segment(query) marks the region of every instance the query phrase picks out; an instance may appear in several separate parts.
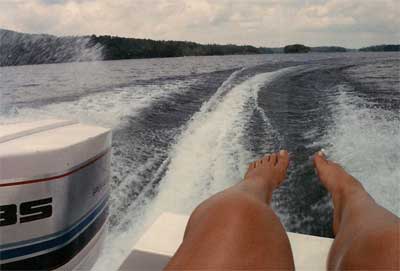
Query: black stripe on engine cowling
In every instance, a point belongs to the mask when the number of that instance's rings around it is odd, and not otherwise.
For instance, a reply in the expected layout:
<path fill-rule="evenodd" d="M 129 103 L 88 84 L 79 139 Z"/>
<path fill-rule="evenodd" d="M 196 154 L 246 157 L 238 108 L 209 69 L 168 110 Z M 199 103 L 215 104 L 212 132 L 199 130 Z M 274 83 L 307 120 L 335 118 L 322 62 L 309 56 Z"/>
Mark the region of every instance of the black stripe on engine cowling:
<path fill-rule="evenodd" d="M 68 262 L 82 250 L 92 239 L 101 228 L 107 220 L 108 212 L 108 208 L 107 206 L 91 225 L 77 237 L 73 241 L 57 250 L 41 255 L 25 259 L 0 265 L 0 270 L 51 270 L 60 267 Z"/>

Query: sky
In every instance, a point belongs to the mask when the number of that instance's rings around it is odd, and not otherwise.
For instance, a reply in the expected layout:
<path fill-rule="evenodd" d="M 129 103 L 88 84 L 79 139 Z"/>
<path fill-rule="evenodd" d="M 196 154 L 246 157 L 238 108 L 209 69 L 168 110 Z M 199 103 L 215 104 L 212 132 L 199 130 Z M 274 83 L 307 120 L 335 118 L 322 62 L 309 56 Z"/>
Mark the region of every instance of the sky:
<path fill-rule="evenodd" d="M 311 46 L 334 45 L 355 48 L 377 44 L 400 43 L 400 0 L 0 0 L 0 28 L 29 33 L 44 33 L 58 35 L 115 35 L 129 37 L 174 40 L 185 40 L 203 43 L 234 44 L 248 44 L 257 46 L 278 47 L 289 44 L 300 43 Z"/>

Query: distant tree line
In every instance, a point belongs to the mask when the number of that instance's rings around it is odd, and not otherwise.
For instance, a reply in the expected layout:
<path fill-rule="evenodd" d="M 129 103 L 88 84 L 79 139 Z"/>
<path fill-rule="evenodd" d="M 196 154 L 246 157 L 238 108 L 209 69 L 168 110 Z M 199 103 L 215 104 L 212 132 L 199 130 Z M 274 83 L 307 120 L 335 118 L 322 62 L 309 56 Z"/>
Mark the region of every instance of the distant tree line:
<path fill-rule="evenodd" d="M 320 53 L 339 52 L 346 52 L 349 50 L 343 47 L 333 46 L 309 47 L 302 44 L 294 44 L 292 45 L 288 45 L 283 48 L 282 52 L 285 53 L 307 53 L 311 52 L 316 53 Z"/>
<path fill-rule="evenodd" d="M 170 57 L 193 56 L 220 55 L 251 54 L 273 53 L 267 49 L 269 48 L 258 48 L 253 46 L 226 45 L 222 45 L 210 44 L 204 45 L 193 42 L 177 41 L 162 41 L 146 39 L 125 38 L 109 36 L 97 36 L 93 35 L 90 37 L 92 45 L 99 44 L 103 47 L 103 56 L 105 60 L 118 59 L 147 58 Z"/>
<path fill-rule="evenodd" d="M 296 53 L 319 52 L 347 52 L 346 48 L 333 46 L 317 47 L 308 47 L 301 44 L 288 45 L 283 48 L 276 48 L 256 47 L 248 45 L 241 46 L 230 44 L 226 45 L 208 44 L 201 44 L 193 42 L 181 41 L 169 41 L 145 39 L 126 38 L 111 36 L 100 36 L 92 35 L 90 38 L 90 44 L 95 45 L 101 45 L 103 49 L 103 56 L 104 60 L 146 58 L 174 57 L 191 56 L 224 55 L 268 54 L 279 53 Z"/>
<path fill-rule="evenodd" d="M 397 45 L 381 45 L 365 47 L 358 50 L 360 51 L 367 52 L 367 51 L 374 52 L 380 52 L 384 51 L 385 52 L 389 52 L 400 51 L 400 46 L 399 44 Z"/>
<path fill-rule="evenodd" d="M 176 57 L 189 56 L 224 55 L 267 54 L 279 53 L 340 52 L 356 51 L 356 49 L 348 49 L 341 47 L 334 46 L 310 47 L 300 44 L 296 44 L 274 48 L 258 47 L 247 45 L 233 45 L 201 44 L 193 42 L 181 41 L 165 41 L 145 39 L 127 38 L 108 36 L 78 36 L 60 37 L 44 34 L 26 34 L 8 30 L 0 29 L 0 66 L 53 63 L 110 60 L 144 58 Z M 359 51 L 400 51 L 400 45 L 379 45 L 359 49 Z"/>
<path fill-rule="evenodd" d="M 323 46 L 321 47 L 311 47 L 311 52 L 318 52 L 322 53 L 331 52 L 346 52 L 349 50 L 343 47 L 333 46 Z"/>

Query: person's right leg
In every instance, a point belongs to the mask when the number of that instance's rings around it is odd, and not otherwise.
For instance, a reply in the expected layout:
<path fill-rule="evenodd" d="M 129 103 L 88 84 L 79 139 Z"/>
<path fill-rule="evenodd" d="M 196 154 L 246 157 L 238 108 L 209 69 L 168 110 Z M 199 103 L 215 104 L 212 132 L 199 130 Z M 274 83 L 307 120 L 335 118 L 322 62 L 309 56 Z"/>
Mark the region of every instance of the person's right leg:
<path fill-rule="evenodd" d="M 328 270 L 400 270 L 400 219 L 395 215 L 377 204 L 373 199 L 365 190 L 359 181 L 344 171 L 342 167 L 335 163 L 326 159 L 321 151 L 314 157 L 314 163 L 316 167 L 320 178 L 323 184 L 332 195 L 334 210 L 333 230 L 335 235 L 335 239 L 331 248 L 328 260 Z"/>

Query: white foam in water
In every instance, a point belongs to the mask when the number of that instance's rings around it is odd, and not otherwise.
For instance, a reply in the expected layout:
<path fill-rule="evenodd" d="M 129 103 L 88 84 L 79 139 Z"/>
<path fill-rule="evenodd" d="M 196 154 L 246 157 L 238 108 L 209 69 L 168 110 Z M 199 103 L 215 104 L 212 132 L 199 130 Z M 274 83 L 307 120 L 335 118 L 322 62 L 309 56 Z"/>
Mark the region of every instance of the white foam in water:
<path fill-rule="evenodd" d="M 261 87 L 265 85 L 276 77 L 292 69 L 288 68 L 274 72 L 259 74 L 234 87 L 224 96 L 219 95 L 231 87 L 231 83 L 239 71 L 231 75 L 209 101 L 203 104 L 199 112 L 195 114 L 185 130 L 180 136 L 170 155 L 170 163 L 165 176 L 161 181 L 158 190 L 158 194 L 145 210 L 141 207 L 136 206 L 127 213 L 132 221 L 130 230 L 122 233 L 116 233 L 108 238 L 109 241 L 103 255 L 96 265 L 94 269 L 109 270 L 115 270 L 127 255 L 140 234 L 157 216 L 166 211 L 189 214 L 201 201 L 213 194 L 239 181 L 243 175 L 249 161 L 253 159 L 252 155 L 241 142 L 245 126 L 255 107 L 249 109 L 248 104 L 251 99 L 257 99 L 257 94 Z M 138 215 L 138 207 L 142 210 Z"/>
<path fill-rule="evenodd" d="M 326 151 L 329 158 L 338 162 L 364 185 L 366 189 L 380 205 L 400 216 L 400 121 L 400 117 L 393 112 L 388 111 L 372 107 L 366 107 L 366 101 L 361 98 L 351 94 L 348 90 L 342 89 L 341 93 L 337 98 L 337 104 L 334 105 L 334 123 L 324 139 L 323 145 L 327 146 Z M 347 86 L 339 86 L 343 89 Z"/>
<path fill-rule="evenodd" d="M 91 94 L 82 97 L 76 100 L 49 104 L 34 108 L 30 107 L 26 107 L 19 109 L 12 115 L 4 115 L 0 116 L 0 123 L 8 123 L 31 120 L 36 116 L 40 116 L 41 119 L 52 118 L 71 119 L 86 123 L 94 123 L 97 125 L 113 128 L 123 125 L 125 118 L 134 116 L 140 112 L 145 108 L 150 106 L 155 100 L 163 99 L 176 92 L 182 92 L 187 89 L 185 85 L 177 84 L 179 82 L 174 82 L 174 84 L 154 85 L 144 85 L 133 86 Z"/>
<path fill-rule="evenodd" d="M 245 172 L 248 163 L 254 158 L 241 141 L 245 126 L 257 106 L 256 102 L 251 108 L 247 107 L 249 100 L 253 99 L 257 100 L 257 95 L 261 87 L 266 85 L 275 78 L 293 69 L 287 68 L 278 71 L 260 74 L 256 75 L 233 88 L 220 102 L 214 111 L 206 113 L 200 112 L 196 114 L 171 154 L 171 162 L 165 177 L 160 185 L 160 191 L 154 204 L 156 209 L 163 209 L 168 208 L 169 211 L 181 212 L 189 214 L 201 201 L 221 190 L 240 180 Z"/>
<path fill-rule="evenodd" d="M 156 173 L 148 179 L 144 180 L 140 174 L 143 170 L 152 167 L 155 161 L 158 161 L 159 156 L 157 150 L 152 149 L 152 152 L 154 152 L 153 156 L 144 163 L 135 164 L 131 161 L 129 161 L 129 167 L 136 169 L 126 176 L 121 176 L 117 170 L 113 173 L 118 175 L 118 179 L 122 181 L 113 192 L 112 196 L 113 202 L 115 206 L 123 205 L 123 201 L 126 201 L 126 194 L 129 194 L 133 182 L 140 182 L 140 180 L 148 183 L 131 205 L 130 209 L 134 209 L 134 215 L 132 212 L 125 218 L 126 214 L 126 210 L 119 210 L 115 207 L 112 215 L 116 215 L 123 222 L 119 224 L 125 225 L 126 223 L 130 224 L 133 216 L 137 217 L 137 213 L 142 214 L 139 209 L 145 208 L 146 203 L 150 200 L 147 199 L 146 193 L 153 189 L 154 180 L 159 180 L 160 174 L 164 173 L 169 163 L 169 159 L 166 159 Z M 223 83 L 212 97 L 205 103 L 203 105 L 197 114 L 201 115 L 215 108 L 220 101 L 219 100 L 223 93 L 232 88 L 232 84 L 237 74 L 241 72 L 243 68 L 232 73 Z M 126 167 L 125 163 L 120 163 L 119 159 L 122 157 L 114 156 L 114 167 L 119 167 L 121 166 Z M 135 226 L 136 230 L 138 227 L 137 222 Z M 119 148 L 118 146 L 114 146 L 114 148 Z"/>

